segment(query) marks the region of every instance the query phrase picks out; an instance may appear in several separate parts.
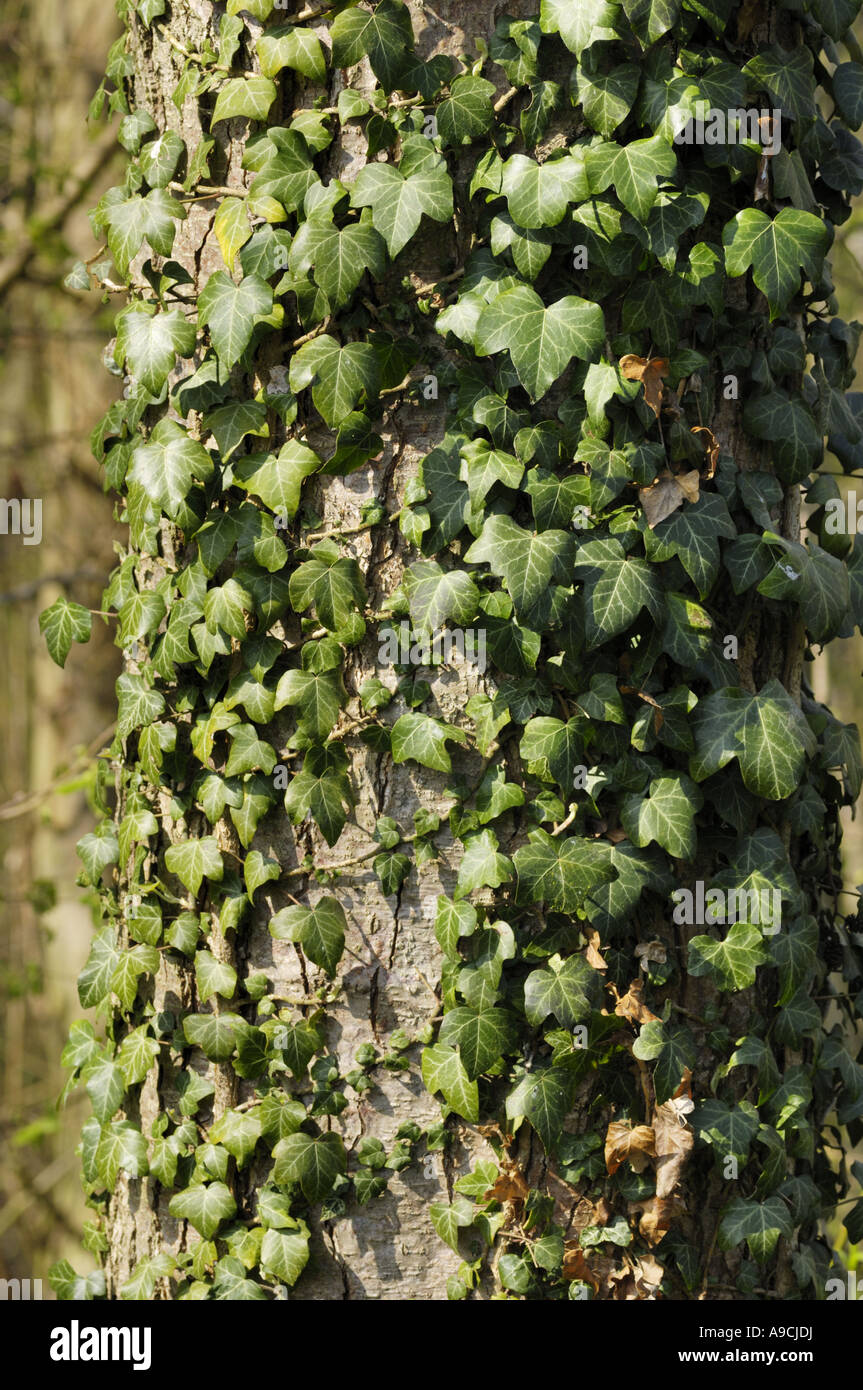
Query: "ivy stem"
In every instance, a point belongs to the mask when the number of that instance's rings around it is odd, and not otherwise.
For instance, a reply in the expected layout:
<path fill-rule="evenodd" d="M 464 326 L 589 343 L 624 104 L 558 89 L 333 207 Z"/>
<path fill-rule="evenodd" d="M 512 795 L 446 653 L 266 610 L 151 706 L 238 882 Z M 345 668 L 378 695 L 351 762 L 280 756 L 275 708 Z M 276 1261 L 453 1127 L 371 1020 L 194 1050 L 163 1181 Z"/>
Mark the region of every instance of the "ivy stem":
<path fill-rule="evenodd" d="M 232 196 L 240 198 L 246 198 L 248 190 L 244 188 L 218 185 L 197 185 L 198 191 L 194 193 L 185 191 L 183 184 L 176 181 L 171 181 L 168 186 L 170 190 L 182 194 L 180 201 L 189 201 L 204 200 L 222 196 Z"/>

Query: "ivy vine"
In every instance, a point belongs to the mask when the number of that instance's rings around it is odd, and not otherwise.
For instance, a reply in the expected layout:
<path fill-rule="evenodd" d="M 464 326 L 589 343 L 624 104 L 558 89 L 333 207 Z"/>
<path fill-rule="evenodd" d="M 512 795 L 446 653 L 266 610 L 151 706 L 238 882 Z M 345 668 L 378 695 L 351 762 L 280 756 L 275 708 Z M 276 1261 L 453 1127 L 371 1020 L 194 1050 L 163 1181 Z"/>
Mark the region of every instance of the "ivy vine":
<path fill-rule="evenodd" d="M 428 1214 L 439 1236 L 466 1258 L 446 1288 L 449 1298 L 675 1297 L 718 1292 L 685 1197 L 725 1182 L 712 1246 L 729 1253 L 736 1296 L 821 1297 L 832 1256 L 819 1223 L 839 1206 L 851 1241 L 863 1234 L 841 1135 L 863 1136 L 863 1070 L 846 1040 L 863 1015 L 863 946 L 857 913 L 839 909 L 839 810 L 856 802 L 863 774 L 858 735 L 816 700 L 802 675 L 805 654 L 863 622 L 863 545 L 824 524 L 837 481 L 820 467 L 825 445 L 849 474 L 863 466 L 863 416 L 849 388 L 861 326 L 839 319 L 826 254 L 862 183 L 863 57 L 850 31 L 855 0 L 795 0 L 764 11 L 727 0 L 543 0 L 533 19 L 504 17 L 460 59 L 417 54 L 410 10 L 399 0 L 280 13 L 271 0 L 231 0 L 198 52 L 176 35 L 166 0 L 119 0 L 125 25 L 90 114 L 113 113 L 129 167 L 91 215 L 104 249 L 71 271 L 69 285 L 131 291 L 117 318 L 110 363 L 128 385 L 93 432 L 93 447 L 130 538 L 103 596 L 125 656 L 115 740 L 97 775 L 101 822 L 80 842 L 81 882 L 98 893 L 101 924 L 79 982 L 80 1003 L 106 1020 L 74 1023 L 62 1061 L 93 1102 L 81 1146 L 94 1252 L 108 1248 L 103 1217 L 120 1173 L 161 1185 L 198 1242 L 141 1259 L 120 1298 L 266 1299 L 295 1286 L 308 1260 L 310 1209 L 327 1223 L 378 1197 L 393 1174 L 453 1141 L 459 1123 L 482 1127 L 490 1150 Z M 355 805 L 347 751 L 359 741 L 396 761 L 449 774 L 447 827 L 461 846 L 454 892 L 437 903 L 441 1014 L 420 1036 L 393 1035 L 388 1053 L 364 1045 L 346 1075 L 325 1042 L 327 1008 L 339 994 L 347 925 L 338 872 L 301 858 L 289 872 L 254 846 L 265 817 L 314 824 L 333 848 Z M 392 512 L 369 501 L 358 527 L 324 533 L 309 488 L 377 461 L 400 406 L 445 400 L 448 426 Z M 443 1106 L 440 1126 L 401 1125 L 390 1148 L 367 1137 L 349 1156 L 335 1120 L 387 1070 L 415 1069 Z M 421 645 L 447 625 L 485 633 L 490 680 L 452 723 L 428 714 Z M 312 965 L 308 997 L 285 1001 L 234 952 L 268 883 L 296 890 L 268 926 Z M 130 33 L 174 49 L 177 111 L 195 102 L 214 132 L 193 148 L 134 100 Z M 419 811 L 412 827 L 381 818 L 369 861 L 388 896 L 439 854 L 440 817 Z M 703 880 L 727 892 L 780 894 L 781 921 L 685 924 L 674 907 Z M 781 142 L 773 155 L 755 138 L 700 145 L 676 140 L 702 109 L 779 111 Z M 375 612 L 353 546 L 358 533 L 390 528 L 411 551 L 400 585 Z M 195 199 L 210 200 L 224 265 L 199 288 L 171 250 Z M 397 690 L 377 678 L 350 689 L 345 656 L 406 626 L 421 654 L 397 664 Z M 90 635 L 92 613 L 63 596 L 40 619 L 55 661 Z M 328 154 L 348 128 L 365 136 L 368 158 L 353 183 L 321 176 Z M 214 182 L 225 121 L 248 121 L 241 185 Z M 411 251 L 431 235 L 461 249 L 434 285 L 412 273 Z M 157 1013 L 151 983 L 168 958 L 188 982 L 180 1009 Z M 52 1275 L 61 1296 L 101 1297 L 106 1283 L 61 1263 Z M 170 1074 L 170 1095 L 148 1133 L 136 1119 L 141 1089 Z M 346 71 L 369 62 L 374 90 L 346 86 Z M 526 1165 L 520 1140 L 532 1133 L 546 1157 Z M 804 542 L 794 527 L 800 491 L 809 509 Z M 576 1215 L 561 1219 L 561 1184 Z"/>

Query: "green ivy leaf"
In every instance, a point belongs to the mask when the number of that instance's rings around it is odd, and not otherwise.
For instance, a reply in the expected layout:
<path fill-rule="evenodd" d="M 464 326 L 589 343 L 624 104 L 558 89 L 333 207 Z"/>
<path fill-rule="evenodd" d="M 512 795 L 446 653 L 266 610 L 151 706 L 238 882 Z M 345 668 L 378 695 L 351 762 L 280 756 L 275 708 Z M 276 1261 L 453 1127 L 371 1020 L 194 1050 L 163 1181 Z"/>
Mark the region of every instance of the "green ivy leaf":
<path fill-rule="evenodd" d="M 519 379 L 533 400 L 540 398 L 560 376 L 574 357 L 587 361 L 597 356 L 603 344 L 605 329 L 603 313 L 599 306 L 573 295 L 567 296 L 546 307 L 538 294 L 528 286 L 517 286 L 496 297 L 481 313 L 477 323 L 474 344 L 477 354 L 483 356 L 508 349 Z"/>
<path fill-rule="evenodd" d="M 534 971 L 525 980 L 525 1012 L 531 1027 L 541 1027 L 548 1015 L 552 1013 L 563 1028 L 572 1028 L 588 1019 L 592 1010 L 598 1008 L 602 993 L 600 978 L 591 965 L 579 954 L 564 959 L 558 954 L 550 958 L 547 968 Z"/>
<path fill-rule="evenodd" d="M 469 1077 L 458 1050 L 440 1043 L 424 1048 L 422 1058 L 422 1070 L 423 1082 L 427 1090 L 433 1093 L 440 1092 L 448 1106 L 470 1123 L 477 1123 L 479 1118 L 479 1099 L 477 1082 Z"/>
<path fill-rule="evenodd" d="M 170 1214 L 180 1220 L 187 1220 L 205 1240 L 211 1239 L 224 1221 L 236 1213 L 236 1202 L 227 1186 L 222 1181 L 208 1184 L 189 1187 L 170 1198 L 169 1206 Z"/>
<path fill-rule="evenodd" d="M 223 860 L 216 841 L 213 837 L 206 837 L 173 845 L 165 851 L 165 863 L 170 872 L 175 873 L 193 896 L 197 896 L 205 876 L 212 881 L 221 881 L 224 871 Z"/>
<path fill-rule="evenodd" d="M 92 616 L 88 609 L 61 596 L 39 615 L 39 631 L 45 636 L 46 644 L 50 655 L 57 665 L 63 668 L 73 642 L 84 643 L 88 641 L 92 631 Z"/>
<path fill-rule="evenodd" d="M 269 928 L 271 935 L 277 939 L 298 942 L 306 955 L 333 977 L 343 953 L 347 924 L 344 911 L 337 899 L 323 896 L 312 908 L 297 906 L 286 907 L 270 919 Z"/>
<path fill-rule="evenodd" d="M 391 257 L 395 258 L 417 232 L 424 214 L 437 222 L 449 222 L 453 214 L 452 183 L 444 161 L 423 137 L 406 137 L 403 146 L 403 155 L 399 167 L 377 162 L 366 164 L 361 170 L 351 190 L 351 201 L 354 207 L 371 207 L 374 226 L 384 239 Z"/>
<path fill-rule="evenodd" d="M 703 797 L 698 787 L 689 777 L 680 773 L 666 773 L 651 780 L 647 796 L 630 795 L 623 798 L 620 810 L 621 825 L 636 846 L 643 848 L 655 841 L 675 858 L 692 861 L 696 848 L 695 815 L 703 803 Z"/>
<path fill-rule="evenodd" d="M 326 62 L 322 46 L 315 32 L 310 28 L 283 25 L 266 30 L 257 37 L 256 50 L 261 72 L 266 78 L 273 78 L 287 66 L 313 82 L 323 85 L 326 80 Z"/>
<path fill-rule="evenodd" d="M 774 1251 L 780 1236 L 790 1238 L 793 1230 L 791 1216 L 781 1196 L 771 1196 L 763 1202 L 741 1198 L 734 1198 L 725 1210 L 720 1224 L 718 1242 L 721 1249 L 728 1250 L 733 1249 L 745 1239 L 752 1258 L 763 1264 Z"/>
<path fill-rule="evenodd" d="M 755 983 L 757 966 L 765 962 L 767 957 L 761 931 L 756 927 L 741 923 L 734 923 L 722 941 L 706 936 L 696 936 L 689 941 L 688 969 L 690 974 L 697 977 L 708 974 L 715 979 L 720 989 L 738 991 L 749 987 Z"/>
<path fill-rule="evenodd" d="M 468 736 L 463 730 L 423 714 L 409 712 L 398 719 L 392 729 L 392 755 L 395 762 L 400 763 L 411 759 L 426 767 L 443 772 L 450 772 L 452 768 L 450 757 L 446 747 L 447 741 L 453 741 L 463 745 L 468 742 Z"/>
<path fill-rule="evenodd" d="M 771 320 L 783 312 L 800 288 L 801 268 L 812 283 L 817 280 L 832 237 L 828 228 L 816 215 L 798 209 L 785 207 L 772 219 L 759 209 L 747 208 L 738 213 L 723 229 L 726 270 L 731 277 L 742 275 L 751 267 L 755 284 L 767 296 Z"/>
<path fill-rule="evenodd" d="M 176 356 L 190 357 L 194 351 L 196 336 L 194 323 L 188 322 L 180 310 L 153 313 L 143 306 L 134 305 L 119 318 L 115 356 L 119 362 L 127 362 L 134 376 L 150 394 L 158 396 L 175 364 Z"/>
<path fill-rule="evenodd" d="M 210 276 L 201 292 L 198 302 L 198 321 L 201 327 L 209 326 L 211 340 L 221 363 L 228 371 L 239 360 L 250 342 L 256 319 L 270 314 L 273 304 L 273 293 L 269 285 L 256 274 L 248 275 L 237 285 L 225 271 L 218 271 Z"/>
<path fill-rule="evenodd" d="M 379 388 L 379 369 L 376 351 L 370 343 L 352 342 L 342 347 L 329 335 L 323 334 L 303 345 L 291 358 L 289 378 L 292 391 L 298 392 L 312 386 L 312 401 L 330 428 L 346 419 L 362 396 L 375 397 Z"/>
<path fill-rule="evenodd" d="M 553 910 L 573 912 L 597 886 L 612 879 L 615 873 L 611 857 L 611 847 L 573 837 L 555 839 L 542 830 L 538 829 L 529 833 L 529 843 L 518 849 L 513 857 L 518 879 L 518 897 L 521 902 L 537 903 L 544 902 Z"/>
<path fill-rule="evenodd" d="M 192 439 L 183 427 L 166 417 L 159 420 L 152 430 L 147 440 L 134 447 L 128 479 L 136 484 L 172 518 L 176 519 L 194 483 L 203 482 L 212 477 L 213 461 L 210 455 L 197 440 Z"/>
<path fill-rule="evenodd" d="M 272 1179 L 278 1184 L 298 1183 L 307 1201 L 318 1202 L 330 1193 L 337 1178 L 346 1171 L 347 1162 L 343 1141 L 337 1133 L 329 1133 L 317 1138 L 298 1132 L 281 1139 L 272 1151 L 275 1162 Z"/>
<path fill-rule="evenodd" d="M 236 117 L 244 117 L 256 121 L 265 121 L 268 113 L 277 95 L 276 85 L 269 77 L 253 75 L 229 79 L 219 91 L 211 119 L 211 127 L 220 121 Z"/>
<path fill-rule="evenodd" d="M 641 223 L 646 222 L 659 194 L 658 180 L 672 179 L 677 169 L 677 161 L 673 150 L 663 137 L 655 136 L 648 139 L 632 141 L 623 146 L 610 141 L 588 148 L 586 155 L 587 174 L 591 194 L 600 194 L 611 185 L 624 207 Z"/>

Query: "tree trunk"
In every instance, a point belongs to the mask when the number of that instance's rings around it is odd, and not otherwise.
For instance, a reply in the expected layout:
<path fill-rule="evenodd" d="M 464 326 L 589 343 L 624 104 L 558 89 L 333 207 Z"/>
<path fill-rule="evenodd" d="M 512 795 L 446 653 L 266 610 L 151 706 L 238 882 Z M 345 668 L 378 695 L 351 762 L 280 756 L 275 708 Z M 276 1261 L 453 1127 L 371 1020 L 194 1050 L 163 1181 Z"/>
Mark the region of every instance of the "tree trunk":
<path fill-rule="evenodd" d="M 86 1057 L 83 1071 L 98 1111 L 85 1138 L 85 1174 L 105 1212 L 107 1296 L 260 1297 L 288 1286 L 298 1299 L 493 1297 L 498 1279 L 511 1297 L 685 1298 L 817 1293 L 827 1264 L 806 1182 L 829 1189 L 820 1128 L 837 1095 L 856 1124 L 855 1081 L 826 1061 L 812 932 L 836 933 L 821 897 L 834 889 L 837 808 L 857 778 L 845 743 L 845 791 L 831 775 L 840 727 L 805 697 L 803 654 L 846 620 L 798 605 L 778 572 L 783 554 L 800 566 L 800 460 L 778 452 L 764 413 L 800 393 L 826 234 L 811 212 L 799 261 L 814 291 L 774 284 L 756 257 L 754 286 L 740 248 L 765 197 L 775 217 L 787 212 L 764 156 L 741 155 L 742 180 L 679 146 L 650 92 L 634 105 L 641 70 L 661 89 L 664 61 L 687 61 L 662 14 L 614 16 L 551 0 L 531 28 L 535 4 L 402 6 L 351 9 L 272 38 L 269 0 L 231 20 L 206 3 L 181 0 L 166 21 L 132 14 L 121 88 L 161 133 L 138 157 L 145 181 L 178 196 L 188 216 L 131 249 L 132 294 L 151 302 L 161 273 L 177 283 L 157 312 L 199 310 L 197 342 L 178 318 L 172 349 L 220 371 L 179 391 L 189 364 L 170 370 L 172 437 L 148 349 L 152 307 L 120 316 L 115 354 L 129 372 L 127 418 L 104 431 L 109 471 L 125 486 L 133 544 L 110 589 L 127 658 L 114 766 L 119 867 L 103 888 L 107 912 L 138 983 L 107 973 L 120 1060 Z M 715 882 L 736 892 L 752 882 L 784 893 L 781 938 L 744 924 L 719 947 L 710 918 L 680 919 L 670 893 Z M 491 664 L 383 656 L 387 625 L 409 611 L 415 633 L 453 619 L 493 637 Z M 665 186 L 716 195 L 672 273 L 649 211 Z M 738 579 L 715 544 L 770 530 L 780 538 L 757 552 L 761 593 Z M 802 32 L 751 30 L 741 16 L 734 68 L 778 42 L 803 59 Z M 653 139 L 651 177 L 623 174 L 613 140 Z M 787 1087 L 817 1085 L 796 1142 L 776 1097 Z M 698 247 L 719 259 L 728 245 L 719 302 L 684 259 Z M 596 200 L 621 221 L 625 257 L 605 260 Z M 266 225 L 292 228 L 280 262 L 239 262 L 267 239 Z M 189 164 L 213 132 L 207 167 L 158 169 L 176 132 Z M 122 263 L 125 216 L 117 199 L 96 213 Z M 686 10 L 687 33 L 706 45 L 720 30 Z M 313 33 L 352 66 L 320 68 Z M 842 937 L 849 989 L 860 972 L 850 928 Z M 739 90 L 786 90 L 772 68 Z M 624 99 L 603 84 L 625 51 Z M 348 428 L 380 437 L 348 455 Z M 237 284 L 256 300 L 245 335 Z M 263 476 L 286 440 L 278 489 Z M 291 51 L 271 92 L 276 41 Z M 272 680 L 257 637 L 275 636 Z M 823 816 L 798 795 L 804 769 Z M 636 863 L 644 882 L 610 896 Z M 548 490 L 563 487 L 577 528 Z M 271 808 L 248 832 L 253 799 Z M 691 605 L 682 628 L 668 593 Z M 820 552 L 833 585 L 843 563 Z M 600 30 L 617 22 L 619 50 Z M 748 1061 L 730 1061 L 745 1036 Z"/>

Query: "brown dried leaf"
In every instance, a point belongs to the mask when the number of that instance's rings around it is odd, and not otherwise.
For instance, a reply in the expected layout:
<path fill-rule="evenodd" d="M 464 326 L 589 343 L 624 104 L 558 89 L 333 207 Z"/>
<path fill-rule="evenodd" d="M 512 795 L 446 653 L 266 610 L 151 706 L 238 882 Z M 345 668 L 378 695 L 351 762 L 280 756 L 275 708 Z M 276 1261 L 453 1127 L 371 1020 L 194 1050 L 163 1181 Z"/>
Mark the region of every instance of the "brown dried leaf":
<path fill-rule="evenodd" d="M 646 971 L 651 961 L 661 964 L 665 963 L 667 956 L 667 946 L 661 941 L 655 940 L 650 942 L 640 943 L 635 947 L 635 956 L 640 959 L 642 969 Z"/>
<path fill-rule="evenodd" d="M 564 1248 L 563 1273 L 563 1279 L 570 1281 L 579 1281 L 589 1284 L 596 1293 L 599 1288 L 599 1280 L 587 1263 L 583 1252 L 577 1243 L 567 1243 Z"/>
<path fill-rule="evenodd" d="M 641 1208 L 641 1215 L 639 1223 L 639 1230 L 651 1246 L 659 1244 L 674 1222 L 679 1212 L 683 1211 L 683 1203 L 679 1197 L 662 1197 L 654 1196 L 642 1203 L 631 1205 L 630 1210 Z"/>
<path fill-rule="evenodd" d="M 620 998 L 615 1008 L 615 1013 L 625 1018 L 632 1023 L 642 1024 L 657 1018 L 647 1007 L 644 1003 L 642 997 L 644 986 L 643 981 L 637 979 L 630 983 L 628 993 Z"/>
<path fill-rule="evenodd" d="M 650 1298 L 657 1293 L 664 1277 L 665 1270 L 652 1255 L 647 1254 L 640 1257 L 635 1263 L 633 1270 L 633 1274 L 640 1296 Z"/>
<path fill-rule="evenodd" d="M 529 1187 L 521 1171 L 514 1168 L 500 1174 L 491 1188 L 484 1196 L 485 1201 L 497 1200 L 502 1203 L 507 1202 L 523 1202 L 529 1191 Z"/>
<path fill-rule="evenodd" d="M 607 964 L 601 954 L 601 944 L 599 932 L 594 930 L 590 933 L 588 945 L 586 949 L 585 956 L 589 964 L 595 969 L 599 971 L 603 971 L 607 970 Z"/>
<path fill-rule="evenodd" d="M 667 1197 L 671 1195 L 678 1183 L 694 1142 L 694 1135 L 678 1112 L 673 1101 L 667 1101 L 655 1108 L 653 1115 L 657 1173 L 656 1192 L 657 1197 Z"/>
<path fill-rule="evenodd" d="M 669 366 L 668 360 L 664 358 L 645 359 L 633 354 L 628 354 L 620 359 L 619 364 L 622 375 L 629 380 L 637 380 L 643 385 L 645 400 L 658 419 L 663 397 L 663 377 L 667 375 Z"/>
<path fill-rule="evenodd" d="M 716 471 L 720 449 L 720 444 L 711 430 L 704 426 L 692 427 L 691 432 L 699 437 L 699 441 L 704 448 L 707 458 L 707 471 L 701 474 L 702 481 L 712 479 Z"/>
<path fill-rule="evenodd" d="M 695 470 L 683 474 L 675 475 L 665 469 L 651 485 L 637 489 L 648 524 L 652 529 L 679 508 L 684 500 L 692 502 L 698 500 L 699 492 L 699 473 Z"/>
<path fill-rule="evenodd" d="M 605 1140 L 605 1160 L 608 1173 L 612 1176 L 627 1159 L 634 1171 L 638 1173 L 642 1172 L 647 1165 L 648 1159 L 656 1156 L 653 1130 L 644 1124 L 633 1127 L 623 1123 L 614 1121 L 609 1124 Z"/>

